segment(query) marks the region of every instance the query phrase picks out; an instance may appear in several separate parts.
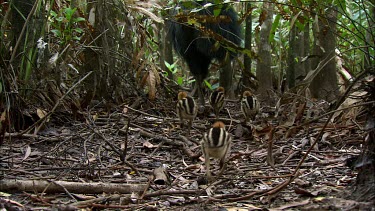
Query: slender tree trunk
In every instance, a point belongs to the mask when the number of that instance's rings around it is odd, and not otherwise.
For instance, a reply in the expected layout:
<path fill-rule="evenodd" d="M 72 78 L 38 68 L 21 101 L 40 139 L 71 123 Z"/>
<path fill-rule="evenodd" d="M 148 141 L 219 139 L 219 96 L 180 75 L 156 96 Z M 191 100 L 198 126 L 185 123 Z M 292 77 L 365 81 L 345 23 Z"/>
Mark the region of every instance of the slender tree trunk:
<path fill-rule="evenodd" d="M 272 63 L 271 58 L 271 46 L 269 42 L 269 38 L 272 26 L 274 6 L 273 3 L 263 2 L 263 11 L 266 17 L 264 21 L 261 26 L 259 34 L 258 53 L 258 58 L 256 70 L 256 75 L 259 81 L 259 90 L 258 88 L 259 98 L 263 101 L 268 101 L 268 104 L 270 99 L 268 91 L 272 89 L 272 76 L 271 67 Z"/>
<path fill-rule="evenodd" d="M 296 66 L 297 60 L 296 62 L 297 56 L 297 42 L 298 42 L 297 38 L 298 30 L 296 26 L 294 24 L 290 30 L 289 37 L 289 43 L 288 58 L 286 76 L 288 87 L 291 88 L 295 86 L 296 72 Z"/>
<path fill-rule="evenodd" d="M 251 82 L 251 78 L 253 75 L 251 72 L 252 59 L 246 54 L 244 54 L 244 63 L 243 80 L 243 84 L 245 89 L 252 88 L 254 88 L 254 86 Z M 252 17 L 251 13 L 246 17 L 245 24 L 246 22 L 245 29 L 245 49 L 246 49 L 251 52 L 252 32 Z M 246 4 L 246 12 L 250 11 L 251 9 L 251 3 L 249 2 L 247 3 Z"/>
<path fill-rule="evenodd" d="M 291 88 L 295 86 L 299 81 L 301 81 L 306 74 L 305 67 L 304 63 L 302 62 L 305 52 L 305 42 L 304 35 L 305 35 L 304 31 L 300 31 L 300 29 L 295 25 L 293 25 L 290 31 L 289 38 L 288 64 L 286 75 L 288 87 Z"/>
<path fill-rule="evenodd" d="M 172 81 L 174 77 L 171 71 L 166 67 L 165 62 L 170 63 L 168 64 L 173 64 L 173 60 L 172 45 L 171 40 L 169 37 L 170 33 L 168 33 L 170 24 L 164 24 L 164 26 L 160 25 L 159 30 L 160 28 L 160 50 L 161 48 L 160 62 L 161 66 L 164 71 L 168 72 L 168 76 Z"/>
<path fill-rule="evenodd" d="M 337 13 L 337 9 L 331 6 L 326 12 L 325 17 L 321 16 L 318 21 L 315 27 L 314 34 L 315 39 L 314 42 L 314 54 L 318 57 L 312 65 L 314 70 L 318 65 L 321 60 L 327 58 L 331 59 L 327 63 L 317 75 L 313 80 L 310 85 L 310 89 L 313 97 L 318 98 L 324 99 L 330 101 L 335 100 L 338 94 L 338 84 L 336 70 L 335 52 L 336 44 L 336 31 Z"/>
<path fill-rule="evenodd" d="M 220 86 L 224 87 L 226 94 L 227 98 L 232 99 L 234 99 L 235 95 L 234 96 L 233 78 L 233 74 L 234 72 L 232 66 L 232 62 L 230 61 L 228 61 L 224 63 L 220 69 Z"/>
<path fill-rule="evenodd" d="M 310 59 L 305 58 L 310 55 L 310 23 L 308 22 L 306 22 L 304 30 L 303 42 L 304 42 L 304 50 L 302 62 L 304 65 L 304 76 L 308 75 L 307 74 L 311 69 L 311 63 Z"/>
<path fill-rule="evenodd" d="M 297 29 L 297 37 L 296 41 L 297 55 L 296 66 L 296 70 L 295 79 L 297 83 L 306 75 L 305 72 L 305 67 L 302 61 L 302 60 L 304 56 L 304 50 L 305 46 L 304 37 L 304 32 Z"/>

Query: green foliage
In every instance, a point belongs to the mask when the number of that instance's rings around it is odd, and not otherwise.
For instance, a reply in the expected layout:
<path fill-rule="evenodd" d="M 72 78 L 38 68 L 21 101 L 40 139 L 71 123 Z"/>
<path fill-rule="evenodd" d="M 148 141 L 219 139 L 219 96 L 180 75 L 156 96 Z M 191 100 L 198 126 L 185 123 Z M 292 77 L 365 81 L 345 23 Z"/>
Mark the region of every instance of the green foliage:
<path fill-rule="evenodd" d="M 79 28 L 78 23 L 81 22 L 85 21 L 85 19 L 81 17 L 80 17 L 75 18 L 74 15 L 75 11 L 76 13 L 77 8 L 66 7 L 62 10 L 57 12 L 53 11 L 50 12 L 50 22 L 53 29 L 51 31 L 58 39 L 59 37 L 59 42 L 62 46 L 63 45 L 72 41 L 79 41 L 83 32 L 83 29 Z"/>
<path fill-rule="evenodd" d="M 178 70 L 176 67 L 176 63 L 170 64 L 166 61 L 164 61 L 165 66 L 168 68 L 169 72 L 165 72 L 165 76 L 167 77 L 169 73 L 174 74 L 172 75 L 177 75 L 175 74 L 179 71 Z M 178 76 L 176 80 L 176 81 L 178 85 L 182 85 L 184 81 L 184 77 Z"/>
<path fill-rule="evenodd" d="M 338 46 L 340 46 L 340 52 L 349 51 L 343 55 L 348 66 L 352 67 L 352 71 L 355 73 L 362 70 L 363 64 L 367 57 L 374 65 L 374 50 L 375 46 L 367 41 L 366 36 L 374 38 L 375 35 L 373 29 L 369 29 L 369 22 L 372 18 L 370 13 L 370 8 L 374 6 L 369 1 L 361 3 L 354 1 L 347 1 L 338 0 L 334 1 L 338 8 L 338 22 L 337 20 L 338 28 Z M 368 48 L 363 47 L 368 45 Z"/>
<path fill-rule="evenodd" d="M 279 14 L 277 15 L 276 15 L 275 19 L 272 25 L 272 28 L 270 34 L 269 41 L 271 44 L 274 40 L 275 35 L 277 28 L 278 27 L 280 23 L 281 15 Z"/>
<path fill-rule="evenodd" d="M 170 64 L 166 61 L 164 61 L 165 66 L 168 68 L 169 72 L 172 72 L 170 73 L 175 74 L 177 72 L 176 63 Z M 168 72 L 167 75 L 165 76 L 168 76 Z"/>
<path fill-rule="evenodd" d="M 211 90 L 213 90 L 213 87 L 215 86 L 217 88 L 218 86 L 218 84 L 217 84 L 213 86 L 214 85 L 212 85 L 206 80 L 204 80 L 205 85 Z"/>

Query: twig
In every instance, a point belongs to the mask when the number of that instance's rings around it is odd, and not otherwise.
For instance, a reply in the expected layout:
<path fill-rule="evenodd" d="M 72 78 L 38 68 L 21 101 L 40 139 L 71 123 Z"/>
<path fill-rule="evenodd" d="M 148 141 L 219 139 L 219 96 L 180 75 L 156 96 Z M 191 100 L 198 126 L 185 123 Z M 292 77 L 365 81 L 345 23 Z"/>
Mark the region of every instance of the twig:
<path fill-rule="evenodd" d="M 171 195 L 173 196 L 179 194 L 187 194 L 200 195 L 206 192 L 206 191 L 202 189 L 200 190 L 164 190 L 156 191 L 151 193 L 145 194 L 143 198 L 146 199 L 146 198 L 155 197 L 163 195 Z"/>
<path fill-rule="evenodd" d="M 147 137 L 157 139 L 174 146 L 178 146 L 178 147 L 182 148 L 183 152 L 191 158 L 194 159 L 194 158 L 198 158 L 200 155 L 201 154 L 196 154 L 191 151 L 186 145 L 179 141 L 174 141 L 165 137 L 151 133 L 141 130 L 139 130 L 140 134 Z"/>
<path fill-rule="evenodd" d="M 332 118 L 335 112 L 331 112 L 323 127 L 321 129 L 317 137 L 311 145 L 300 161 L 292 174 L 293 175 L 290 179 L 279 185 L 271 191 L 270 190 L 269 194 L 276 194 L 282 190 L 286 187 L 295 179 L 299 176 L 299 170 L 306 159 L 307 157 L 314 148 L 314 147 L 317 143 L 322 137 L 324 133 L 325 129 L 331 121 Z M 343 103 L 345 99 L 348 95 L 355 83 L 365 75 L 367 71 L 363 71 L 356 79 L 347 89 L 346 91 L 340 98 L 337 102 L 334 110 L 337 110 L 339 106 Z"/>
<path fill-rule="evenodd" d="M 44 116 L 37 121 L 28 128 L 25 130 L 19 133 L 19 135 L 24 135 L 22 134 L 29 133 L 32 129 L 32 128 L 36 127 L 36 125 L 40 124 L 36 129 L 34 132 L 34 135 L 37 134 L 40 129 L 41 129 L 45 122 L 48 118 L 57 108 L 60 104 L 63 99 L 77 86 L 89 76 L 94 71 L 90 71 L 82 78 L 69 89 L 64 95 L 59 98 L 54 106 L 51 111 L 50 111 Z"/>
<path fill-rule="evenodd" d="M 162 117 L 150 114 L 147 113 L 133 108 L 127 105 L 125 105 L 125 107 L 131 110 L 146 116 L 153 117 L 153 118 L 165 120 L 165 119 L 179 121 L 175 118 L 165 117 Z"/>
<path fill-rule="evenodd" d="M 325 113 L 313 119 L 303 123 L 302 124 L 291 127 L 289 130 L 296 129 L 305 126 L 322 119 L 323 117 L 336 113 L 336 112 L 346 110 L 352 108 L 363 106 L 369 105 L 375 103 L 375 101 L 369 101 L 371 102 L 367 102 L 354 105 L 348 106 L 344 108 L 339 109 L 335 109 L 331 111 Z M 347 127 L 346 125 L 345 127 Z"/>

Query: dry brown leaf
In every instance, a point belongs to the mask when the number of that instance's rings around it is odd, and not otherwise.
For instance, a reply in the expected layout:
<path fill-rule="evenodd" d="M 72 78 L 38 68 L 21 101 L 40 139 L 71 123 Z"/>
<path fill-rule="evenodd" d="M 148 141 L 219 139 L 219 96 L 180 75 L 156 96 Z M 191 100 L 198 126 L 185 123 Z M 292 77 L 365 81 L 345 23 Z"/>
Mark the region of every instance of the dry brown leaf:
<path fill-rule="evenodd" d="M 156 146 L 151 143 L 147 141 L 143 143 L 143 147 L 145 147 L 151 149 L 151 148 L 155 148 Z"/>
<path fill-rule="evenodd" d="M 37 115 L 40 119 L 44 118 L 47 113 L 47 112 L 43 110 L 38 108 L 37 111 Z"/>
<path fill-rule="evenodd" d="M 311 197 L 314 196 L 311 192 L 305 189 L 296 187 L 294 189 L 295 193 L 300 195 L 307 196 Z"/>
<path fill-rule="evenodd" d="M 30 156 L 31 152 L 31 147 L 28 145 L 27 144 L 25 154 L 23 159 L 21 160 L 24 161 L 25 160 Z"/>
<path fill-rule="evenodd" d="M 155 71 L 149 71 L 148 78 L 149 94 L 148 92 L 149 98 L 150 100 L 154 100 L 156 97 L 156 78 L 154 72 Z"/>
<path fill-rule="evenodd" d="M 122 111 L 123 114 L 127 114 L 129 109 L 126 107 L 124 107 Z"/>
<path fill-rule="evenodd" d="M 332 118 L 332 122 L 336 120 L 338 116 L 342 115 L 341 119 L 346 122 L 345 120 L 348 120 L 355 119 L 361 109 L 361 107 L 355 107 L 348 109 L 344 109 L 356 104 L 357 103 L 361 102 L 363 100 L 362 98 L 368 93 L 364 91 L 357 91 L 359 92 L 355 92 L 350 95 L 351 97 L 346 98 L 346 100 L 340 105 L 338 109 L 340 111 L 335 112 L 335 113 Z M 340 110 L 343 109 L 345 110 Z"/>
<path fill-rule="evenodd" d="M 4 122 L 6 119 L 6 111 L 3 111 L 0 117 L 0 122 Z"/>
<path fill-rule="evenodd" d="M 144 8 L 136 6 L 132 7 L 129 8 L 132 8 L 149 17 L 153 20 L 158 23 L 164 23 L 163 19 L 160 18 L 156 15 L 150 11 Z"/>
<path fill-rule="evenodd" d="M 302 207 L 310 203 L 310 199 L 307 199 L 302 201 L 297 202 L 293 202 L 285 205 L 282 205 L 282 206 L 270 209 L 268 210 L 272 211 L 289 210 L 294 207 L 299 207 L 304 208 Z"/>

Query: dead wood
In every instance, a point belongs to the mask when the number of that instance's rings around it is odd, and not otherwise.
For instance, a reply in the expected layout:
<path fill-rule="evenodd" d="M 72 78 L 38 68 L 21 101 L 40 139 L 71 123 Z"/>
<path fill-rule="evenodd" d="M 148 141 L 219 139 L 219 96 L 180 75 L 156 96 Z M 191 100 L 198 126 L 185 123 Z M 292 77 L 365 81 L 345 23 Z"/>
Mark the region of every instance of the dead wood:
<path fill-rule="evenodd" d="M 154 179 L 154 183 L 160 185 L 170 184 L 170 179 L 169 179 L 167 170 L 163 167 L 159 167 L 155 169 L 154 169 L 153 173 Z"/>
<path fill-rule="evenodd" d="M 200 154 L 196 154 L 191 151 L 185 144 L 179 141 L 174 141 L 165 137 L 155 134 L 150 133 L 142 130 L 139 131 L 141 135 L 160 140 L 168 144 L 179 147 L 183 152 L 191 158 L 197 158 L 201 155 Z"/>
<path fill-rule="evenodd" d="M 89 194 L 112 193 L 126 193 L 139 192 L 144 190 L 147 186 L 147 184 L 125 184 L 103 183 L 99 183 L 95 182 L 91 183 L 83 183 L 75 182 L 57 181 L 51 182 L 39 180 L 0 180 L 0 191 L 7 191 L 20 192 L 24 191 L 29 192 L 60 193 L 63 193 L 67 191 L 71 193 Z"/>

